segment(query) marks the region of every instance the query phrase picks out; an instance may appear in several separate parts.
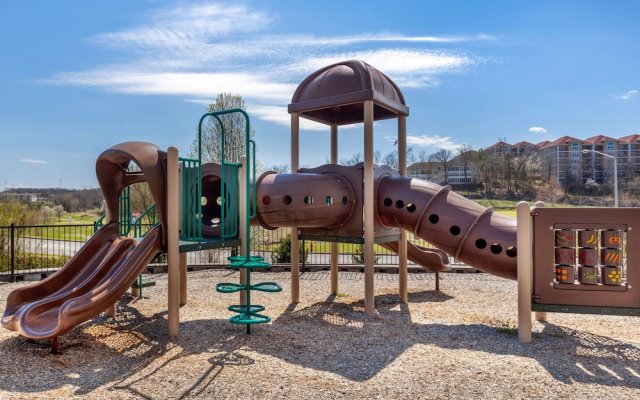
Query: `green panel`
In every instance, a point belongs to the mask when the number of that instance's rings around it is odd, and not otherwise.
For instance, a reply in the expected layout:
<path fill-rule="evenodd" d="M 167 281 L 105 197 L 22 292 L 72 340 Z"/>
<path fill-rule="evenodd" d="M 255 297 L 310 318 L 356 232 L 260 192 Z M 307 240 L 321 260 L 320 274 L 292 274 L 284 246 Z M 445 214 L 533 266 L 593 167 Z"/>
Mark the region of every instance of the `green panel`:
<path fill-rule="evenodd" d="M 216 286 L 216 291 L 220 292 L 221 293 L 233 293 L 247 290 L 247 285 L 238 284 L 234 283 L 218 283 Z"/>
<path fill-rule="evenodd" d="M 230 318 L 230 322 L 236 324 L 256 324 L 269 323 L 271 320 L 271 318 L 267 316 L 259 314 L 247 314 L 243 313 Z"/>
<path fill-rule="evenodd" d="M 278 284 L 274 282 L 260 282 L 262 283 L 255 284 L 250 286 L 250 290 L 255 290 L 257 291 L 273 293 L 282 291 L 282 287 Z"/>
<path fill-rule="evenodd" d="M 228 307 L 228 310 L 234 312 L 239 313 L 250 314 L 254 314 L 265 310 L 265 307 L 261 305 L 232 305 Z"/>

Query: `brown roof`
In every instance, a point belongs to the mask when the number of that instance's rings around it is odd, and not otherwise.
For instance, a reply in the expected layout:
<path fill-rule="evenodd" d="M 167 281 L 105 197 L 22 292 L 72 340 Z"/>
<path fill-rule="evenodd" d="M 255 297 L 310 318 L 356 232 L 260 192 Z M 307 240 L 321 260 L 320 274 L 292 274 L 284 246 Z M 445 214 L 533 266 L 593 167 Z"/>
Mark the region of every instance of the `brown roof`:
<path fill-rule="evenodd" d="M 512 146 L 519 148 L 526 147 L 535 147 L 537 146 L 532 143 L 527 141 L 521 141 L 516 143 Z"/>
<path fill-rule="evenodd" d="M 552 142 L 550 142 L 539 148 L 541 149 L 553 147 L 564 144 L 575 143 L 573 142 L 582 143 L 582 140 L 578 139 L 568 136 L 564 136 Z"/>
<path fill-rule="evenodd" d="M 632 134 L 620 138 L 619 141 L 623 143 L 630 143 L 639 142 L 640 140 L 640 134 Z"/>
<path fill-rule="evenodd" d="M 547 140 L 540 142 L 535 145 L 538 149 L 542 148 L 548 144 L 549 143 L 551 143 Z"/>
<path fill-rule="evenodd" d="M 288 113 L 299 113 L 302 117 L 326 124 L 344 125 L 363 122 L 364 116 L 364 102 L 370 100 L 374 102 L 374 120 L 381 120 L 409 114 L 409 109 L 405 104 L 405 99 L 399 88 L 392 80 L 372 66 L 361 60 L 350 60 L 341 62 L 324 67 L 314 72 L 302 81 L 296 90 L 288 107 Z"/>
<path fill-rule="evenodd" d="M 613 141 L 617 141 L 617 139 L 608 136 L 602 135 L 598 135 L 587 138 L 582 142 L 585 144 L 593 144 L 609 142 Z"/>
<path fill-rule="evenodd" d="M 492 150 L 492 149 L 507 146 L 512 146 L 512 145 L 508 143 L 503 141 L 499 141 L 483 150 L 487 151 Z"/>

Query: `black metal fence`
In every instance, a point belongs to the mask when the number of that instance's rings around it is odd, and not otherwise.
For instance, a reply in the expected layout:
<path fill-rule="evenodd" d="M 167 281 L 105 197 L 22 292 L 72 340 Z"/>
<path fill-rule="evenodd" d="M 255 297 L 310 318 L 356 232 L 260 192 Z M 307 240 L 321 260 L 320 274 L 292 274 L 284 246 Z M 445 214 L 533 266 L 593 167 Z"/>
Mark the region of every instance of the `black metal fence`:
<path fill-rule="evenodd" d="M 44 273 L 57 269 L 62 266 L 75 254 L 94 232 L 94 224 L 84 225 L 68 225 L 0 226 L 0 280 L 14 280 L 17 274 Z M 267 260 L 275 264 L 287 265 L 290 259 L 289 229 L 279 229 L 271 231 L 254 227 L 252 231 L 252 253 L 263 256 Z M 320 267 L 329 266 L 331 244 L 326 242 L 301 241 L 301 247 L 305 250 L 301 256 L 302 267 Z M 237 250 L 226 248 L 188 253 L 187 260 L 189 266 L 219 268 L 227 265 L 227 257 Z M 339 266 L 354 266 L 363 264 L 363 253 L 362 244 L 338 243 Z M 374 261 L 378 265 L 391 266 L 399 264 L 398 256 L 394 253 L 376 245 Z M 415 239 L 409 234 L 409 239 L 416 244 L 426 247 L 430 246 L 427 242 Z M 154 260 L 156 264 L 166 263 L 166 258 L 161 255 Z"/>

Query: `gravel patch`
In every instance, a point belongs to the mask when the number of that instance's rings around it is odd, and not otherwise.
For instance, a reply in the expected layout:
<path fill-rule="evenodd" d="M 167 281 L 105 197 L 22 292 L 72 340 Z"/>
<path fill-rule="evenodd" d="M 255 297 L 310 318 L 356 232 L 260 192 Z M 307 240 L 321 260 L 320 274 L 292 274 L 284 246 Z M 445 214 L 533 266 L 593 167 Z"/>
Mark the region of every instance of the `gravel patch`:
<path fill-rule="evenodd" d="M 215 293 L 215 283 L 239 280 L 236 272 L 218 270 L 189 272 L 189 304 L 181 308 L 181 338 L 174 343 L 167 339 L 166 308 L 167 274 L 149 275 L 158 285 L 144 289 L 142 300 L 127 295 L 118 303 L 116 319 L 100 316 L 60 337 L 62 355 L 52 355 L 48 344 L 29 341 L 10 331 L 0 329 L 0 398 L 58 398 L 89 397 L 93 399 L 236 398 L 338 399 L 415 398 L 560 398 L 619 399 L 640 397 L 640 320 L 628 317 L 563 314 L 548 314 L 549 322 L 534 322 L 534 343 L 522 346 L 517 339 L 516 283 L 486 274 L 441 274 L 441 292 L 434 292 L 434 274 L 409 274 L 410 305 L 398 303 L 398 275 L 376 274 L 376 303 L 379 316 L 369 318 L 363 314 L 364 274 L 347 272 L 340 274 L 340 294 L 335 298 L 329 297 L 329 272 L 304 273 L 301 277 L 301 304 L 289 305 L 289 273 L 255 273 L 251 281 L 277 281 L 285 288 L 281 294 L 254 294 L 254 301 L 267 307 L 265 313 L 273 318 L 273 323 L 254 327 L 252 336 L 244 334 L 244 327 L 230 324 L 228 306 L 237 302 L 238 296 Z M 0 306 L 3 310 L 7 293 L 25 283 L 0 284 Z"/>

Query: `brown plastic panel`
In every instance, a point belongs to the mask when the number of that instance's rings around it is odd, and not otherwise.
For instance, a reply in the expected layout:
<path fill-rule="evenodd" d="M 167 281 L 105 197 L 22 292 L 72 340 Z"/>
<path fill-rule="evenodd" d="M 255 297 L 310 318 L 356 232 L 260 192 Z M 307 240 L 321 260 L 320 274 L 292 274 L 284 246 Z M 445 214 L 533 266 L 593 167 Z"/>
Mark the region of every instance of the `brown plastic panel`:
<path fill-rule="evenodd" d="M 587 210 L 576 208 L 535 208 L 533 215 L 534 252 L 533 267 L 533 302 L 542 304 L 612 307 L 640 307 L 640 274 L 636 268 L 640 263 L 640 247 L 631 245 L 625 246 L 626 254 L 626 280 L 618 278 L 619 267 L 585 266 L 577 266 L 577 280 L 573 283 L 559 283 L 556 279 L 554 260 L 554 251 L 555 245 L 554 232 L 560 229 L 572 229 L 578 233 L 578 242 L 581 247 L 578 251 L 578 262 L 598 264 L 594 261 L 617 264 L 622 262 L 622 256 L 619 249 L 598 249 L 599 244 L 607 244 L 609 238 L 617 232 L 621 236 L 620 240 L 613 240 L 612 246 L 622 241 L 623 234 L 628 244 L 637 243 L 640 229 L 640 214 L 637 209 L 625 208 L 591 208 Z M 580 253 L 586 254 L 581 258 Z"/>

